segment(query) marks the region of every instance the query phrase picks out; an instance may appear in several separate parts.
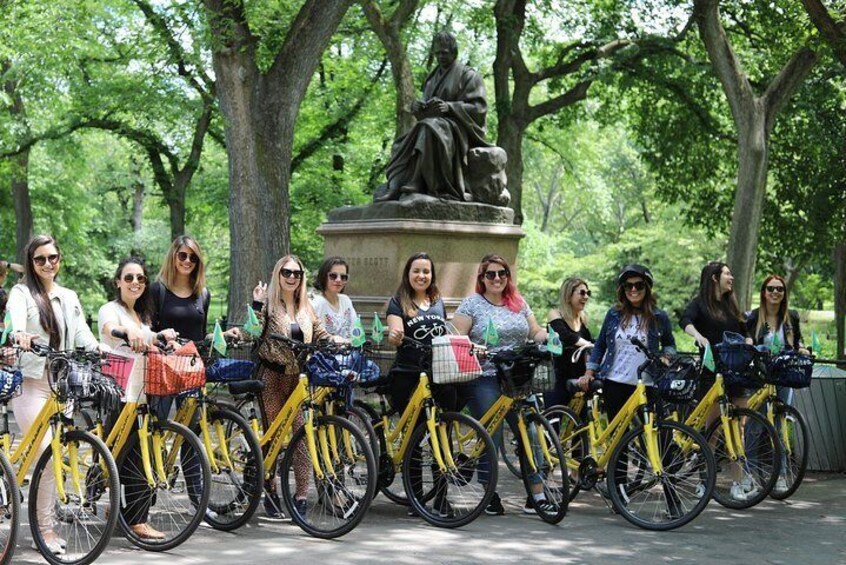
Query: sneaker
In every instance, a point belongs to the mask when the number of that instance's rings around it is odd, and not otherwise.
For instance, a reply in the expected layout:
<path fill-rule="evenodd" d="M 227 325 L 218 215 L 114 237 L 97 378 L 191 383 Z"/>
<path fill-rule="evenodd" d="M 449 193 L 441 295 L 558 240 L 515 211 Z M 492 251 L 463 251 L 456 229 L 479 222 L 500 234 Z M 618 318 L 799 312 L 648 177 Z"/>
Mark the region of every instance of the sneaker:
<path fill-rule="evenodd" d="M 441 501 L 436 500 L 433 506 L 433 510 L 435 514 L 441 518 L 445 518 L 449 519 L 454 518 L 455 514 L 454 510 L 452 506 L 446 498 L 439 500 Z"/>
<path fill-rule="evenodd" d="M 535 502 L 535 506 L 536 512 L 540 511 L 546 514 L 553 514 L 557 513 L 559 509 L 558 505 L 553 502 L 545 499 Z"/>
<path fill-rule="evenodd" d="M 496 516 L 503 515 L 505 511 L 498 493 L 494 492 L 489 503 L 485 509 L 485 514 L 492 516 Z"/>
<path fill-rule="evenodd" d="M 526 502 L 523 507 L 522 511 L 526 514 L 536 514 L 537 512 L 535 509 L 534 505 L 531 503 L 533 502 L 532 497 L 527 497 Z"/>
<path fill-rule="evenodd" d="M 756 490 L 755 484 L 750 476 L 747 475 L 743 477 L 740 483 L 743 488 L 744 492 L 749 493 Z"/>
<path fill-rule="evenodd" d="M 694 492 L 694 496 L 698 499 L 702 499 L 704 496 L 706 491 L 706 487 L 703 484 L 699 483 L 701 484 L 697 484 Z"/>
<path fill-rule="evenodd" d="M 270 520 L 282 521 L 288 519 L 282 509 L 281 501 L 276 494 L 270 491 L 265 491 L 263 499 L 263 505 L 266 518 Z"/>
<path fill-rule="evenodd" d="M 780 476 L 777 480 L 774 486 L 774 490 L 777 492 L 786 492 L 789 488 L 785 478 Z"/>
<path fill-rule="evenodd" d="M 306 499 L 295 499 L 294 504 L 294 511 L 300 516 L 305 516 L 307 511 L 307 503 Z"/>
<path fill-rule="evenodd" d="M 747 494 L 743 487 L 741 483 L 735 482 L 731 485 L 729 496 L 733 499 L 740 501 L 747 501 Z"/>
<path fill-rule="evenodd" d="M 62 555 L 66 553 L 67 542 L 53 533 L 52 536 L 48 536 L 44 538 L 45 544 L 47 547 L 48 551 L 54 555 Z M 34 539 L 31 544 L 31 548 L 37 551 L 40 551 Z"/>

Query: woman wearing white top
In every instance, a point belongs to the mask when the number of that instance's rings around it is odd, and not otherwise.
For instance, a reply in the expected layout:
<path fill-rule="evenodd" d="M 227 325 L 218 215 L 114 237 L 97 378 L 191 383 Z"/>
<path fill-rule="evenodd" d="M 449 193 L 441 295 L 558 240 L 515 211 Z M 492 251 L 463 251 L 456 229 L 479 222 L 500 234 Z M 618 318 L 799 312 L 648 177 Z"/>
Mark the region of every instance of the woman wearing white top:
<path fill-rule="evenodd" d="M 87 325 L 77 294 L 55 282 L 60 269 L 61 253 L 55 240 L 46 234 L 33 237 L 26 247 L 23 282 L 14 286 L 10 292 L 7 306 L 16 340 L 23 350 L 28 352 L 35 340 L 58 350 L 81 348 L 97 351 L 99 343 Z M 51 396 L 49 381 L 45 376 L 45 359 L 29 352 L 21 355 L 21 370 L 24 377 L 21 395 L 12 400 L 12 408 L 23 437 L 29 431 L 44 405 Z M 38 521 L 42 536 L 50 551 L 57 555 L 64 554 L 67 543 L 54 530 L 56 519 L 46 510 L 39 512 Z M 51 509 L 56 496 L 54 475 L 48 472 L 44 477 L 44 488 L 38 491 L 38 508 Z M 49 446 L 51 435 L 49 429 L 38 449 L 40 453 Z"/>
<path fill-rule="evenodd" d="M 349 279 L 349 267 L 346 261 L 339 257 L 329 257 L 322 262 L 313 287 L 322 293 L 312 299 L 312 305 L 318 318 L 330 334 L 346 339 L 350 339 L 352 327 L 357 316 L 356 312 L 349 297 L 343 293 Z"/>

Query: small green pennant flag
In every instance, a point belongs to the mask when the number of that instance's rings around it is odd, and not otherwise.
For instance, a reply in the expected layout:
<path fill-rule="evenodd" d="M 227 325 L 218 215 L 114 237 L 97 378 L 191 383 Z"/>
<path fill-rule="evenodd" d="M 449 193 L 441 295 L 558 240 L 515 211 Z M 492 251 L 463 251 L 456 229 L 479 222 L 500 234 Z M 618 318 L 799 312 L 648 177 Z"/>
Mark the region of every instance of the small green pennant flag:
<path fill-rule="evenodd" d="M 716 371 L 716 366 L 710 344 L 706 344 L 703 356 L 702 363 L 705 368 L 712 372 Z"/>
<path fill-rule="evenodd" d="M 819 353 L 821 349 L 821 345 L 816 330 L 812 330 L 812 349 L 815 354 L 819 354 Z"/>
<path fill-rule="evenodd" d="M 360 316 L 355 319 L 355 321 L 351 331 L 351 344 L 355 347 L 360 347 L 366 342 L 365 332 Z"/>
<path fill-rule="evenodd" d="M 215 324 L 213 336 L 212 341 L 212 346 L 221 356 L 225 356 L 227 347 L 226 341 L 223 335 L 223 333 L 218 320 Z"/>
<path fill-rule="evenodd" d="M 261 325 L 252 307 L 248 304 L 247 311 L 247 319 L 243 327 L 244 331 L 249 335 L 255 338 L 260 336 L 262 331 Z"/>
<path fill-rule="evenodd" d="M 14 331 L 13 328 L 11 313 L 7 311 L 4 318 L 4 329 L 2 333 L 2 339 L 0 339 L 0 345 L 5 344 L 8 335 Z"/>
<path fill-rule="evenodd" d="M 548 351 L 554 355 L 561 355 L 563 352 L 563 346 L 560 337 L 555 330 L 548 326 L 547 331 L 548 331 L 547 346 Z"/>
<path fill-rule="evenodd" d="M 492 318 L 489 318 L 486 327 L 484 331 L 483 337 L 485 341 L 485 345 L 497 346 L 500 341 L 500 337 L 496 328 L 493 322 Z"/>
<path fill-rule="evenodd" d="M 773 338 L 770 344 L 770 349 L 771 353 L 776 354 L 780 353 L 782 347 L 781 340 L 778 333 L 774 333 Z"/>
<path fill-rule="evenodd" d="M 384 333 L 385 329 L 378 315 L 378 313 L 374 313 L 374 317 L 373 321 L 371 334 L 373 342 L 377 344 L 381 344 L 384 339 Z"/>

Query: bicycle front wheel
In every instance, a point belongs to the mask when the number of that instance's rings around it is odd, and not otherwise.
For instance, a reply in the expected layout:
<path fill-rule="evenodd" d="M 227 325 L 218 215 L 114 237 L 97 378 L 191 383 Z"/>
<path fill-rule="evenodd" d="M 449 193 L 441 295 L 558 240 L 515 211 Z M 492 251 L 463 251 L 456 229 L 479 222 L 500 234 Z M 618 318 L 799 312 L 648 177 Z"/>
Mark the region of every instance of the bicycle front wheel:
<path fill-rule="evenodd" d="M 802 414 L 793 406 L 777 403 L 775 407 L 775 429 L 780 441 L 782 452 L 782 458 L 781 473 L 769 495 L 773 498 L 779 500 L 787 499 L 794 494 L 801 484 L 807 470 L 809 437 L 808 426 Z"/>
<path fill-rule="evenodd" d="M 765 499 L 773 488 L 778 477 L 781 465 L 781 447 L 775 429 L 762 414 L 748 409 L 733 408 L 726 428 L 718 418 L 709 428 L 707 436 L 709 443 L 712 447 L 717 464 L 717 473 L 714 497 L 721 505 L 734 509 L 745 509 L 756 505 Z M 726 433 L 731 433 L 734 441 L 726 442 Z M 734 446 L 734 458 L 732 454 L 729 445 Z"/>
<path fill-rule="evenodd" d="M 672 421 L 658 421 L 653 432 L 654 438 L 647 437 L 646 429 L 641 426 L 629 431 L 615 448 L 609 460 L 607 479 L 610 498 L 615 510 L 631 523 L 645 529 L 657 531 L 669 530 L 683 526 L 700 514 L 708 504 L 714 485 L 716 466 L 714 457 L 703 436 L 688 426 Z M 661 470 L 656 469 L 647 451 L 647 443 L 653 439 L 657 448 L 655 455 L 660 461 Z"/>
<path fill-rule="evenodd" d="M 42 453 L 34 469 L 30 487 L 29 518 L 33 539 L 40 553 L 51 564 L 86 565 L 95 561 L 107 547 L 116 524 L 119 505 L 119 493 L 118 473 L 113 457 L 101 440 L 88 432 L 79 429 L 64 432 L 60 444 L 60 472 L 56 475 L 53 449 L 49 447 Z M 63 545 L 64 551 L 56 551 L 56 547 Z M 59 495 L 59 484 L 64 495 Z"/>
<path fill-rule="evenodd" d="M 376 464 L 368 442 L 361 431 L 346 419 L 334 416 L 322 416 L 315 419 L 314 433 L 317 461 L 313 461 L 309 454 L 307 445 L 309 440 L 304 425 L 295 433 L 287 449 L 281 455 L 279 464 L 282 495 L 293 521 L 311 536 L 329 540 L 345 535 L 359 524 L 370 505 L 377 486 L 377 475 Z"/>
<path fill-rule="evenodd" d="M 527 413 L 525 418 L 530 444 L 519 449 L 519 457 L 522 480 L 529 500 L 539 517 L 544 521 L 551 524 L 558 524 L 566 516 L 569 500 L 569 479 L 565 455 L 554 428 L 546 418 L 536 413 Z M 528 456 L 531 452 L 534 468 L 530 463 Z"/>
<path fill-rule="evenodd" d="M 403 458 L 403 482 L 411 504 L 415 511 L 428 522 L 439 527 L 455 528 L 468 524 L 480 515 L 488 504 L 496 488 L 498 464 L 494 443 L 481 424 L 471 417 L 455 412 L 442 412 L 436 426 L 438 436 L 435 442 L 430 436 L 428 426 L 424 424 L 417 427 L 411 436 L 408 450 Z M 438 457 L 443 461 L 443 469 L 438 462 Z"/>
<path fill-rule="evenodd" d="M 0 500 L 0 565 L 5 565 L 10 562 L 14 554 L 20 520 L 20 507 L 21 497 L 14 470 L 5 453 L 0 449 Z"/>
<path fill-rule="evenodd" d="M 180 545 L 192 535 L 203 519 L 207 509 L 210 491 L 211 475 L 208 461 L 195 434 L 186 427 L 171 421 L 158 424 L 151 432 L 147 443 L 152 467 L 150 476 L 145 472 L 138 434 L 133 434 L 122 450 L 118 460 L 122 492 L 119 524 L 125 536 L 132 544 L 149 551 L 165 551 Z M 161 461 L 161 469 L 157 463 L 157 459 Z"/>

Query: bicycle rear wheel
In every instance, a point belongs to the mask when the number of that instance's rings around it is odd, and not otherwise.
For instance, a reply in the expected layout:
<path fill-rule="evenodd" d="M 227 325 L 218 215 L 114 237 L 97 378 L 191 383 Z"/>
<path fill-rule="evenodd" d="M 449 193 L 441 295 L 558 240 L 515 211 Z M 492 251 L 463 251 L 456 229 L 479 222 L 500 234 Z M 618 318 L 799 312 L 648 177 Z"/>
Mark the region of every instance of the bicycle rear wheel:
<path fill-rule="evenodd" d="M 501 425 L 502 435 L 502 442 L 497 452 L 504 462 L 509 471 L 517 478 L 522 478 L 519 459 L 519 444 L 518 440 L 510 426 L 506 421 Z"/>
<path fill-rule="evenodd" d="M 480 515 L 488 504 L 496 488 L 498 465 L 496 451 L 493 441 L 478 421 L 463 414 L 452 412 L 443 412 L 436 425 L 441 456 L 444 460 L 445 470 L 441 471 L 437 462 L 428 428 L 425 424 L 418 426 L 411 436 L 408 450 L 403 458 L 403 480 L 406 492 L 410 494 L 409 501 L 416 512 L 428 522 L 436 526 L 451 528 L 463 526 L 471 522 Z"/>
<path fill-rule="evenodd" d="M 654 430 L 657 454 L 661 461 L 662 471 L 658 473 L 648 455 L 646 446 L 649 439 L 643 426 L 630 430 L 615 448 L 609 460 L 607 479 L 609 493 L 614 509 L 631 523 L 645 529 L 657 531 L 669 530 L 683 526 L 700 514 L 708 504 L 714 485 L 716 466 L 714 457 L 703 436 L 686 425 L 671 421 L 658 421 Z"/>
<path fill-rule="evenodd" d="M 567 462 L 569 493 L 569 501 L 573 500 L 581 490 L 581 483 L 578 469 L 587 454 L 585 435 L 581 432 L 583 425 L 579 418 L 569 407 L 562 405 L 556 405 L 545 410 L 543 414 L 556 432 Z"/>
<path fill-rule="evenodd" d="M 19 527 L 21 495 L 17 483 L 15 471 L 4 452 L 0 449 L 0 565 L 5 565 L 10 562 L 14 554 Z"/>
<path fill-rule="evenodd" d="M 538 413 L 527 413 L 525 417 L 530 443 L 528 447 L 520 445 L 519 454 L 522 480 L 531 504 L 540 518 L 549 524 L 557 524 L 565 517 L 568 507 L 570 491 L 566 457 L 556 433 L 549 421 Z M 526 453 L 532 453 L 536 471 L 532 470 Z M 543 496 L 542 501 L 535 498 L 536 485 L 540 485 L 540 492 Z"/>
<path fill-rule="evenodd" d="M 782 452 L 782 464 L 779 479 L 783 479 L 783 485 L 777 480 L 770 494 L 772 498 L 779 500 L 787 499 L 794 494 L 801 484 L 807 470 L 809 437 L 808 426 L 802 414 L 792 406 L 781 403 L 777 403 L 775 407 L 775 429 L 780 441 Z"/>
<path fill-rule="evenodd" d="M 246 420 L 239 414 L 227 408 L 211 407 L 209 415 L 209 432 L 216 469 L 212 469 L 208 509 L 205 515 L 205 521 L 217 530 L 230 531 L 238 528 L 247 523 L 255 512 L 261 499 L 264 484 L 263 457 L 260 445 Z M 222 433 L 222 441 L 218 433 Z"/>
<path fill-rule="evenodd" d="M 282 495 L 293 521 L 310 535 L 324 539 L 332 539 L 345 535 L 358 525 L 369 507 L 375 492 L 377 481 L 376 464 L 368 442 L 361 431 L 346 419 L 334 416 L 320 416 L 314 422 L 314 439 L 318 453 L 320 477 L 308 452 L 305 425 L 295 433 L 287 449 L 281 454 L 279 464 Z"/>
<path fill-rule="evenodd" d="M 115 528 L 119 506 L 119 486 L 117 469 L 113 457 L 101 440 L 87 431 L 71 430 L 64 433 L 61 439 L 61 474 L 58 478 L 54 472 L 53 449 L 49 447 L 42 453 L 34 469 L 30 487 L 29 518 L 33 539 L 43 557 L 51 564 L 63 564 L 86 565 L 95 561 L 105 549 Z M 53 553 L 49 545 L 55 545 L 58 539 L 66 543 L 62 554 Z M 65 494 L 64 499 L 58 496 L 56 479 L 60 480 Z"/>
<path fill-rule="evenodd" d="M 380 446 L 380 456 L 378 460 L 379 491 L 394 503 L 406 506 L 410 504 L 405 489 L 403 478 L 402 464 L 396 464 L 393 459 L 393 455 L 399 451 L 403 436 L 399 435 L 391 442 L 389 436 L 399 423 L 399 414 L 393 412 L 388 419 L 388 429 L 386 429 L 381 418 L 373 420 L 374 427 Z"/>
<path fill-rule="evenodd" d="M 764 416 L 757 412 L 748 409 L 732 407 L 728 425 L 739 444 L 737 460 L 732 460 L 725 438 L 726 430 L 720 419 L 712 423 L 706 435 L 713 450 L 717 466 L 716 484 L 713 495 L 721 505 L 734 509 L 746 509 L 758 504 L 766 498 L 773 488 L 780 471 L 782 455 L 780 443 L 774 428 Z"/>
<path fill-rule="evenodd" d="M 208 460 L 203 451 L 199 439 L 186 426 L 170 421 L 158 425 L 150 434 L 149 447 L 153 470 L 154 485 L 150 487 L 141 459 L 138 433 L 133 433 L 123 449 L 118 460 L 122 492 L 119 524 L 125 536 L 132 544 L 149 551 L 165 551 L 180 545 L 192 535 L 206 514 L 210 492 L 211 476 Z M 162 534 L 161 538 L 142 537 L 129 526 L 146 524 Z M 155 468 L 154 438 L 160 446 L 165 476 L 161 477 Z"/>

